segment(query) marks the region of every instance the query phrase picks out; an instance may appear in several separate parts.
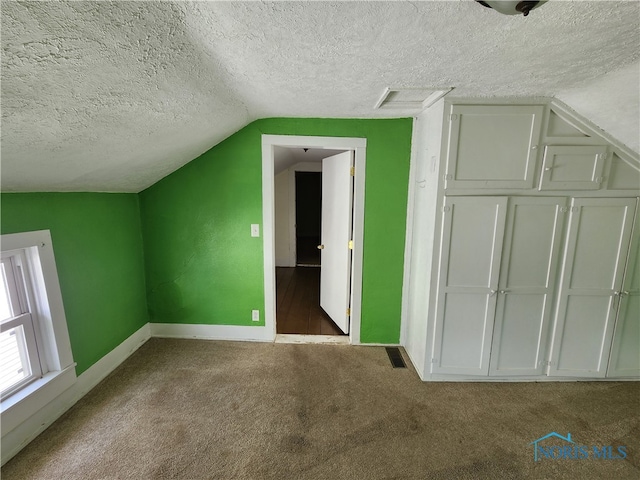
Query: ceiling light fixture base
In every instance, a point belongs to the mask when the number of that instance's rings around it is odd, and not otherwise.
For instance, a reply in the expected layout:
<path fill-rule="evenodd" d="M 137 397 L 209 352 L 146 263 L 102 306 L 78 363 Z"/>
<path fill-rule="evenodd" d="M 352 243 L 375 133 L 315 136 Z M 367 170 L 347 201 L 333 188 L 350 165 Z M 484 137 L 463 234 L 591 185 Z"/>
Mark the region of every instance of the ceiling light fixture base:
<path fill-rule="evenodd" d="M 508 15 L 517 15 L 521 14 L 524 16 L 528 16 L 529 12 L 545 3 L 548 0 L 476 0 L 476 2 L 486 7 L 497 11 L 500 13 Z"/>

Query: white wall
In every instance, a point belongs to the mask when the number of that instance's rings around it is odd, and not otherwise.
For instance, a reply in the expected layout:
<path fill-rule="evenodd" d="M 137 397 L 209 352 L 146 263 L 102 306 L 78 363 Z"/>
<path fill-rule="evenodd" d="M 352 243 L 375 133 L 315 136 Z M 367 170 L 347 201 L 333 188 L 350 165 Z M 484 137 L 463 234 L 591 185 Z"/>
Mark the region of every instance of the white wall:
<path fill-rule="evenodd" d="M 275 262 L 277 267 L 295 267 L 296 262 L 295 229 L 295 171 L 322 172 L 322 166 L 321 162 L 300 162 L 275 175 L 275 188 L 274 192 L 275 200 Z"/>
<path fill-rule="evenodd" d="M 285 267 L 296 266 L 291 264 L 291 249 L 293 246 L 290 241 L 290 225 L 289 217 L 290 213 L 289 208 L 290 201 L 289 194 L 289 181 L 290 173 L 288 169 L 275 176 L 275 188 L 274 192 L 275 202 L 275 258 L 276 266 L 281 267 Z"/>
<path fill-rule="evenodd" d="M 403 345 L 420 377 L 424 379 L 427 351 L 428 310 L 429 306 L 433 252 L 435 241 L 434 234 L 436 222 L 438 183 L 444 104 L 441 100 L 422 113 L 415 119 L 412 139 L 413 147 L 412 163 L 410 175 L 408 224 L 406 241 L 409 246 L 405 268 L 405 299 L 403 321 Z"/>
<path fill-rule="evenodd" d="M 609 72 L 604 75 L 584 84 L 556 94 L 556 98 L 565 103 L 578 113 L 629 147 L 637 154 L 640 150 L 640 137 L 637 133 L 640 129 L 640 97 L 638 93 L 638 86 L 640 82 L 640 60 L 617 71 Z"/>

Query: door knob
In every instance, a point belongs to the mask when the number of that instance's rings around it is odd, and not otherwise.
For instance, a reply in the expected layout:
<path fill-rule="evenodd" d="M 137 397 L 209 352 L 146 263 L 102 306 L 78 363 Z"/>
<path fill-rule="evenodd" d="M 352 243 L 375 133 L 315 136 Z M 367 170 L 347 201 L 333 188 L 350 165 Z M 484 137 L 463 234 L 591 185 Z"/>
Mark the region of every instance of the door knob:
<path fill-rule="evenodd" d="M 318 245 L 317 248 L 318 249 L 320 250 L 324 249 L 324 245 Z"/>

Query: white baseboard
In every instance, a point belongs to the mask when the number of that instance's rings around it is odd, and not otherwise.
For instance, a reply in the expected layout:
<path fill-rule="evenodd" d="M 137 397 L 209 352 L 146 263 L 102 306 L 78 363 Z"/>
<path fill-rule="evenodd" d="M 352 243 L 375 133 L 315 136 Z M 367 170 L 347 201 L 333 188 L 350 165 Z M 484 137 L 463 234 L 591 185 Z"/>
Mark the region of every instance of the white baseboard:
<path fill-rule="evenodd" d="M 267 327 L 260 327 L 224 325 L 182 324 L 150 323 L 151 337 L 200 339 L 215 340 L 258 341 L 256 342 L 273 342 L 275 338 L 274 334 L 267 331 Z"/>
<path fill-rule="evenodd" d="M 419 377 L 422 381 L 425 381 L 424 374 L 423 365 L 424 367 L 423 363 L 417 362 L 416 362 L 414 358 L 413 359 L 411 353 L 404 345 L 403 348 L 415 370 Z"/>
<path fill-rule="evenodd" d="M 478 377 L 451 374 L 449 375 L 441 374 L 443 375 L 427 374 L 425 378 L 421 378 L 424 382 L 475 383 L 505 383 L 514 382 L 523 383 L 527 382 L 532 383 L 574 382 L 609 382 L 640 381 L 639 377 L 576 377 L 548 376 L 544 375 L 536 376 L 491 377 L 489 376 Z"/>
<path fill-rule="evenodd" d="M 1 447 L 1 460 L 2 466 L 56 420 L 148 340 L 151 336 L 149 323 L 145 325 L 80 375 L 72 385 L 61 394 L 36 411 L 26 420 L 8 432 L 2 432 Z"/>

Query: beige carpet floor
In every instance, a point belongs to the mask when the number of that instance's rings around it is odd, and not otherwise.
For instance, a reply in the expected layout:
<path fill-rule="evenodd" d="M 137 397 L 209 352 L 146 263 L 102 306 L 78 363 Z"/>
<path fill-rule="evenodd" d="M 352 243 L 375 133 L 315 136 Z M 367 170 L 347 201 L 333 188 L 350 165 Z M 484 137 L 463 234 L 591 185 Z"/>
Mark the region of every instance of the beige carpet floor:
<path fill-rule="evenodd" d="M 606 479 L 640 479 L 640 383 L 634 382 L 510 383 L 422 383 L 412 369 L 392 369 L 384 348 L 320 345 L 299 345 L 152 339 L 6 465 L 2 468 L 2 479 L 332 479 L 514 479 L 537 478 Z M 530 442 L 552 431 L 571 436 L 578 446 L 627 446 L 626 459 L 543 459 L 535 463 Z M 547 445 L 563 443 L 549 438 Z"/>

